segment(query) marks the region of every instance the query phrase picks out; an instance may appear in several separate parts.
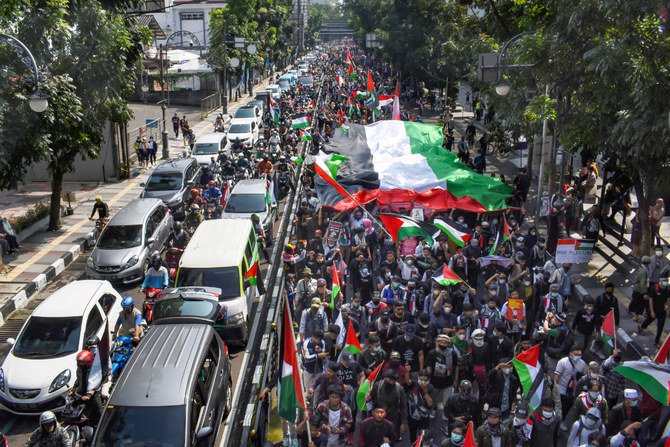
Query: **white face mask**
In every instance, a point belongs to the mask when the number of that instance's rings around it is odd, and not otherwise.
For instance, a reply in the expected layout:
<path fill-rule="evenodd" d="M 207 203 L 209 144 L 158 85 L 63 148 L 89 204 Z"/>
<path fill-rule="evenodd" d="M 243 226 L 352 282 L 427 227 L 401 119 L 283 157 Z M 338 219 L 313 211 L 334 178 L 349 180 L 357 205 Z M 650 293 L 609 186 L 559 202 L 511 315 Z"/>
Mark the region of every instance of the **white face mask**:
<path fill-rule="evenodd" d="M 656 252 L 655 250 L 655 254 L 657 257 L 661 257 L 663 253 L 661 250 L 657 250 Z"/>
<path fill-rule="evenodd" d="M 554 412 L 546 411 L 543 410 L 542 413 L 543 418 L 547 419 L 552 417 L 554 416 Z"/>
<path fill-rule="evenodd" d="M 480 347 L 484 345 L 484 340 L 482 339 L 473 339 L 473 344 L 478 347 Z"/>
<path fill-rule="evenodd" d="M 514 422 L 513 422 L 515 426 L 523 425 L 526 421 L 526 420 L 522 418 L 514 417 Z"/>
<path fill-rule="evenodd" d="M 464 340 L 465 338 L 465 334 L 458 334 L 457 337 L 460 340 Z"/>

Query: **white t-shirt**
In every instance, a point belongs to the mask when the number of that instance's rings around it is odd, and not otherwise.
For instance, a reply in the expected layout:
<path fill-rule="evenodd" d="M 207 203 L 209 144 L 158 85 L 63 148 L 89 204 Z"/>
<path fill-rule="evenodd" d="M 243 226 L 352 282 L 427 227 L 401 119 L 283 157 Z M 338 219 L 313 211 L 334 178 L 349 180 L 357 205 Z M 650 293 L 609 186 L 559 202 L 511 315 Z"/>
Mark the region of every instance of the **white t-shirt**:
<path fill-rule="evenodd" d="M 556 374 L 560 375 L 560 378 L 557 382 L 561 394 L 566 395 L 567 393 L 567 386 L 574 375 L 575 383 L 578 379 L 576 374 L 586 374 L 587 370 L 587 365 L 581 358 L 577 361 L 572 364 L 569 357 L 564 357 L 558 361 L 555 371 Z"/>
<path fill-rule="evenodd" d="M 340 409 L 337 410 L 329 409 L 329 418 L 328 425 L 331 427 L 339 428 L 340 416 Z M 339 433 L 330 433 L 328 436 L 328 442 L 327 447 L 340 447 L 340 437 Z"/>

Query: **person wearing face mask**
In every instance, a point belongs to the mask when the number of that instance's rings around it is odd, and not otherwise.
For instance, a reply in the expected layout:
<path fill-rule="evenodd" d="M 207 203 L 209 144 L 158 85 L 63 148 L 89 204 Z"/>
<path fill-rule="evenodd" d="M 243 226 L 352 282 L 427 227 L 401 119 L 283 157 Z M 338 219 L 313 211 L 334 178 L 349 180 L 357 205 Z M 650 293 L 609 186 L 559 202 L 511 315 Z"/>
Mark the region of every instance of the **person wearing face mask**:
<path fill-rule="evenodd" d="M 517 405 L 513 416 L 508 419 L 505 424 L 507 429 L 511 434 L 513 447 L 530 447 L 530 442 L 532 435 L 534 422 L 529 419 L 529 410 L 528 405 L 524 400 Z"/>
<path fill-rule="evenodd" d="M 410 434 L 410 440 L 416 439 L 419 432 L 428 429 L 430 424 L 430 414 L 434 412 L 435 404 L 432 397 L 434 388 L 430 383 L 430 375 L 426 370 L 422 369 L 418 373 L 416 381 L 412 380 L 408 385 L 407 399 L 409 404 L 408 417 L 408 422 Z"/>
<path fill-rule="evenodd" d="M 526 311 L 526 332 L 532 332 L 532 327 L 536 319 L 539 305 L 539 301 L 536 297 L 536 289 L 532 282 L 532 275 L 524 276 L 517 284 L 516 291 L 520 298 L 524 300 Z"/>
<path fill-rule="evenodd" d="M 510 338 L 506 334 L 506 324 L 504 321 L 500 321 L 495 324 L 493 333 L 489 340 L 489 344 L 491 347 L 492 364 L 500 364 L 504 358 L 511 358 L 513 355 L 514 344 Z"/>
<path fill-rule="evenodd" d="M 466 257 L 463 253 L 463 247 L 457 247 L 456 252 L 449 260 L 449 268 L 457 274 L 461 278 L 467 278 L 468 276 L 467 265 L 468 267 L 468 261 Z"/>
<path fill-rule="evenodd" d="M 436 339 L 436 345 L 435 349 L 431 350 L 426 360 L 426 368 L 430 374 L 430 381 L 435 389 L 433 396 L 436 403 L 437 410 L 445 417 L 444 411 L 447 398 L 451 393 L 451 388 L 458 377 L 458 358 L 453 348 L 451 339 L 446 334 L 439 334 Z"/>
<path fill-rule="evenodd" d="M 643 314 L 646 306 L 645 301 L 645 296 L 647 295 L 649 287 L 650 261 L 650 256 L 642 256 L 640 268 L 638 268 L 634 275 L 633 289 L 631 299 L 628 310 L 632 315 L 632 319 L 639 323 L 643 320 Z"/>
<path fill-rule="evenodd" d="M 571 263 L 564 263 L 561 268 L 554 271 L 549 280 L 550 284 L 557 284 L 559 287 L 559 291 L 563 297 L 564 305 L 567 306 L 572 293 L 572 285 L 581 282 L 577 278 L 573 278 L 573 275 L 571 271 Z"/>
<path fill-rule="evenodd" d="M 447 295 L 447 290 L 442 290 L 438 296 L 437 300 L 433 304 L 433 309 L 431 313 L 431 334 L 435 337 L 439 334 L 451 335 L 455 332 L 455 328 L 457 325 L 457 316 L 452 313 L 453 305 L 450 298 Z"/>
<path fill-rule="evenodd" d="M 458 358 L 459 379 L 474 380 L 471 346 L 466 337 L 466 328 L 457 325 L 455 335 L 452 339 L 453 346 Z"/>
<path fill-rule="evenodd" d="M 407 282 L 407 292 L 406 299 L 409 306 L 409 310 L 410 314 L 414 317 L 418 316 L 423 310 L 425 302 L 425 295 L 422 288 L 417 287 L 416 281 L 413 279 Z"/>
<path fill-rule="evenodd" d="M 539 236 L 536 243 L 535 243 L 530 251 L 529 260 L 529 267 L 541 267 L 546 263 L 548 259 L 548 255 L 546 249 L 546 240 L 543 236 Z"/>
<path fill-rule="evenodd" d="M 500 302 L 504 303 L 509 296 L 510 292 L 510 288 L 507 282 L 507 275 L 502 272 L 493 274 L 489 279 L 485 280 L 485 286 L 489 288 L 489 294 L 491 290 L 497 290 L 497 295 Z"/>
<path fill-rule="evenodd" d="M 391 351 L 387 361 L 382 368 L 381 372 L 382 376 L 386 371 L 392 370 L 396 372 L 398 376 L 397 381 L 401 386 L 405 386 L 410 380 L 410 369 L 403 361 L 401 352 L 396 351 Z"/>
<path fill-rule="evenodd" d="M 371 258 L 365 256 L 364 252 L 358 251 L 354 259 L 349 266 L 349 270 L 351 273 L 351 277 L 352 287 L 355 292 L 359 293 L 363 301 L 365 302 L 369 301 L 374 289 L 374 284 L 372 272 L 373 271 Z"/>
<path fill-rule="evenodd" d="M 587 372 L 587 365 L 582 359 L 582 349 L 575 345 L 570 348 L 570 354 L 557 362 L 554 375 L 554 382 L 558 385 L 561 398 L 562 417 L 565 418 L 572 406 L 575 398 L 575 388 L 579 378 Z"/>
<path fill-rule="evenodd" d="M 551 376 L 556 369 L 558 361 L 569 353 L 573 344 L 573 339 L 569 329 L 565 322 L 567 318 L 566 314 L 562 313 L 557 314 L 549 313 L 537 331 L 536 336 L 538 340 L 544 347 L 544 368 Z"/>
<path fill-rule="evenodd" d="M 398 329 L 395 323 L 391 319 L 389 310 L 387 309 L 378 314 L 380 315 L 374 323 L 372 329 L 375 334 L 380 338 L 382 349 L 386 351 L 387 355 L 391 353 L 393 341 L 398 334 Z"/>
<path fill-rule="evenodd" d="M 670 263 L 665 254 L 661 245 L 655 245 L 653 254 L 650 258 L 649 271 L 649 279 L 650 287 L 655 286 L 663 276 L 667 277 L 670 272 Z"/>
<path fill-rule="evenodd" d="M 467 258 L 467 282 L 470 284 L 477 284 L 477 281 L 480 269 L 478 260 L 482 255 L 482 249 L 478 238 L 473 235 L 467 246 L 463 248 L 462 254 Z"/>
<path fill-rule="evenodd" d="M 401 277 L 395 274 L 392 278 L 391 283 L 383 288 L 381 292 L 381 299 L 389 305 L 393 305 L 394 302 L 398 300 L 405 300 L 406 296 L 406 289 L 401 283 Z"/>
<path fill-rule="evenodd" d="M 368 338 L 368 344 L 358 356 L 358 364 L 361 366 L 366 377 L 380 364 L 387 359 L 386 352 L 382 349 L 379 337 L 375 335 L 370 335 Z"/>
<path fill-rule="evenodd" d="M 383 270 L 384 267 L 386 267 L 392 276 L 395 275 L 399 275 L 399 267 L 397 262 L 395 258 L 395 254 L 391 251 L 387 251 L 379 266 L 380 270 Z"/>
<path fill-rule="evenodd" d="M 538 240 L 537 231 L 537 227 L 533 226 L 529 228 L 527 232 L 524 236 L 525 245 L 530 251 L 535 246 Z"/>
<path fill-rule="evenodd" d="M 561 314 L 564 310 L 564 301 L 563 297 L 559 292 L 560 287 L 556 284 L 551 284 L 549 288 L 549 293 L 545 295 L 542 299 L 541 306 L 539 314 L 539 322 L 546 318 L 549 313 L 556 314 Z"/>
<path fill-rule="evenodd" d="M 598 380 L 592 380 L 588 386 L 588 390 L 581 392 L 575 400 L 568 413 L 565 422 L 567 427 L 570 427 L 575 420 L 579 417 L 587 414 L 588 410 L 592 408 L 597 408 L 601 415 L 603 421 L 607 420 L 608 412 L 608 405 L 607 401 L 602 394 L 602 383 Z"/>
<path fill-rule="evenodd" d="M 503 417 L 508 417 L 517 399 L 517 391 L 520 385 L 518 377 L 513 373 L 513 369 L 510 358 L 504 358 L 489 372 L 487 388 L 484 400 L 490 407 L 495 407 L 501 410 Z"/>
<path fill-rule="evenodd" d="M 478 447 L 513 447 L 511 432 L 505 428 L 501 421 L 503 412 L 498 407 L 490 407 L 486 413 L 486 421 L 476 430 L 475 437 Z"/>
<path fill-rule="evenodd" d="M 362 304 L 362 300 L 361 296 L 358 292 L 353 295 L 352 301 L 350 305 L 350 317 L 354 322 L 354 324 L 358 327 L 361 334 L 367 334 L 367 319 L 366 308 Z"/>
<path fill-rule="evenodd" d="M 600 375 L 600 366 L 597 361 L 592 361 L 588 363 L 587 374 L 580 378 L 575 387 L 576 392 L 580 393 L 586 391 L 588 391 L 591 381 L 595 380 L 602 384 L 602 378 Z"/>
<path fill-rule="evenodd" d="M 431 263 L 433 259 L 431 252 L 431 248 L 427 246 L 424 246 L 421 251 L 421 252 L 416 258 L 416 265 L 418 269 L 421 278 L 426 270 L 430 268 Z"/>
<path fill-rule="evenodd" d="M 619 432 L 632 423 L 642 421 L 641 411 L 639 407 L 640 397 L 638 391 L 635 389 L 630 388 L 624 390 L 624 401 L 611 408 L 608 415 L 606 425 L 607 433 L 614 434 Z"/>
<path fill-rule="evenodd" d="M 514 266 L 512 272 L 510 276 L 510 285 L 515 288 L 518 288 L 521 283 L 524 279 L 531 279 L 531 272 L 528 266 L 527 261 L 527 256 L 522 252 L 516 251 L 514 258 Z"/>
<path fill-rule="evenodd" d="M 464 329 L 464 339 L 469 338 L 474 330 L 479 329 L 479 321 L 475 314 L 475 309 L 472 303 L 464 303 L 462 313 L 458 316 L 457 321 L 457 325 Z M 459 291 L 458 293 L 463 293 Z"/>
<path fill-rule="evenodd" d="M 435 259 L 439 265 L 446 264 L 450 263 L 451 259 L 450 249 L 448 244 L 447 239 L 444 235 L 439 235 L 436 240 L 438 242 L 433 245 L 431 251 L 432 259 Z"/>
<path fill-rule="evenodd" d="M 492 363 L 490 353 L 490 345 L 486 340 L 484 330 L 478 329 L 473 332 L 470 342 L 470 349 L 472 353 L 472 370 L 475 381 L 474 383 L 477 388 L 476 392 L 477 396 L 482 397 L 485 389 L 488 377 L 488 371 L 492 367 Z"/>
<path fill-rule="evenodd" d="M 475 426 L 479 426 L 481 422 L 481 411 L 478 400 L 473 394 L 473 384 L 468 380 L 461 380 L 458 388 L 458 392 L 450 396 L 445 407 L 445 412 L 449 422 L 449 426 L 456 424 L 466 424 L 470 421 L 474 422 Z"/>
<path fill-rule="evenodd" d="M 430 316 L 427 312 L 422 312 L 419 316 L 417 321 L 416 328 L 416 335 L 422 340 L 423 346 L 424 357 L 426 357 L 434 345 L 433 337 L 431 332 L 430 321 Z"/>
<path fill-rule="evenodd" d="M 387 414 L 386 418 L 393 423 L 395 436 L 396 439 L 402 437 L 407 427 L 407 409 L 408 409 L 406 392 L 398 382 L 399 374 L 394 370 L 387 370 L 383 375 L 383 380 L 377 380 L 370 391 L 368 400 L 371 401 L 374 407 L 380 406 L 385 409 Z"/>
<path fill-rule="evenodd" d="M 601 413 L 597 408 L 594 407 L 589 409 L 587 413 L 579 418 L 572 426 L 566 447 L 578 447 L 585 444 L 588 444 L 590 436 L 595 433 L 605 435 L 605 427 L 602 422 Z"/>
<path fill-rule="evenodd" d="M 549 397 L 542 399 L 541 405 L 530 418 L 533 423 L 533 428 L 529 447 L 556 447 L 559 436 L 559 429 L 560 419 L 556 416 L 555 409 L 555 402 Z"/>
<path fill-rule="evenodd" d="M 400 271 L 400 276 L 403 282 L 405 283 L 413 278 L 415 279 L 419 277 L 419 270 L 415 264 L 416 260 L 415 256 L 410 254 L 399 260 L 398 263 Z"/>
<path fill-rule="evenodd" d="M 595 303 L 595 312 L 598 317 L 599 321 L 602 321 L 612 308 L 614 310 L 615 325 L 619 326 L 620 322 L 620 315 L 618 299 L 615 297 L 614 293 L 615 287 L 613 283 L 609 282 L 605 284 L 604 292 L 597 297 Z"/>
<path fill-rule="evenodd" d="M 498 305 L 498 301 L 497 294 L 489 294 L 486 300 L 486 306 L 483 307 L 479 313 L 480 326 L 487 336 L 493 335 L 495 324 L 503 320 Z"/>
<path fill-rule="evenodd" d="M 587 296 L 584 300 L 584 306 L 578 310 L 572 324 L 572 328 L 574 335 L 574 343 L 584 351 L 587 347 L 591 337 L 596 333 L 596 326 L 598 322 L 598 318 L 595 312 L 595 301 L 592 296 Z"/>
<path fill-rule="evenodd" d="M 466 425 L 459 422 L 450 425 L 451 429 L 450 434 L 441 441 L 440 447 L 463 447 L 464 442 L 465 438 L 466 429 Z"/>
<path fill-rule="evenodd" d="M 638 334 L 642 334 L 645 329 L 655 320 L 657 321 L 657 330 L 655 338 L 655 342 L 656 346 L 660 346 L 660 339 L 664 328 L 667 315 L 666 308 L 670 298 L 670 281 L 665 272 L 657 284 L 650 286 L 648 291 L 649 299 L 647 302 L 647 317 L 642 324 L 638 326 Z"/>
<path fill-rule="evenodd" d="M 413 381 L 416 381 L 419 370 L 424 369 L 424 361 L 423 342 L 416 334 L 415 324 L 409 323 L 404 326 L 404 333 L 395 337 L 392 350 L 400 353 L 405 366 L 405 367 L 411 371 L 411 376 Z"/>
<path fill-rule="evenodd" d="M 365 304 L 365 308 L 367 316 L 367 327 L 372 327 L 372 325 L 378 317 L 381 312 L 387 309 L 387 304 L 381 301 L 381 296 L 380 292 L 376 291 L 372 295 L 371 301 Z"/>
<path fill-rule="evenodd" d="M 503 320 L 506 325 L 506 334 L 512 339 L 513 343 L 517 343 L 520 339 L 521 335 L 525 333 L 526 325 L 526 312 L 525 303 L 521 300 L 520 300 L 518 292 L 512 291 L 509 298 L 503 305 L 500 312 Z"/>

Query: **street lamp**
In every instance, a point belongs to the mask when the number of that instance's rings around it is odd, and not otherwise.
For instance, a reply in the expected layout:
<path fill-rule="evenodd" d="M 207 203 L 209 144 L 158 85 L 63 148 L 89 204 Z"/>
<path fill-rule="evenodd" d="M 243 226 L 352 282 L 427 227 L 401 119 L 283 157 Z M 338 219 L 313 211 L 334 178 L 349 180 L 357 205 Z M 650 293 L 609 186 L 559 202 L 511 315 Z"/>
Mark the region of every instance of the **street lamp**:
<path fill-rule="evenodd" d="M 23 52 L 28 58 L 34 79 L 34 86 L 32 91 L 28 97 L 30 109 L 38 113 L 44 112 L 48 107 L 48 101 L 49 95 L 40 89 L 41 76 L 35 58 L 25 45 L 21 41 L 14 37 L 9 35 L 0 33 L 0 39 L 12 46 L 14 51 L 22 62 L 27 65 L 26 60 L 19 51 Z"/>
<path fill-rule="evenodd" d="M 509 94 L 511 86 L 511 84 L 507 81 L 503 79 L 500 79 L 495 85 L 495 90 L 497 94 L 501 96 L 505 96 Z"/>

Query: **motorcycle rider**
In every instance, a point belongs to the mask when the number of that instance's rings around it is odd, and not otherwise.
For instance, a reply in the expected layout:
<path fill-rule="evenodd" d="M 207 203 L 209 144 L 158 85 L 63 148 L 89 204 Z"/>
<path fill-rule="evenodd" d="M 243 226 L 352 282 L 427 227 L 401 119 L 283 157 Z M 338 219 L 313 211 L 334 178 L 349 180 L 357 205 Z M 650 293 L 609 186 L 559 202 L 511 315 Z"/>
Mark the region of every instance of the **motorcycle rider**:
<path fill-rule="evenodd" d="M 199 190 L 195 188 L 191 188 L 189 192 L 189 200 L 188 198 L 187 204 L 189 207 L 195 204 L 199 206 L 202 206 L 204 202 L 201 196 L 200 195 Z"/>
<path fill-rule="evenodd" d="M 134 308 L 134 298 L 127 296 L 123 298 L 121 305 L 123 309 L 120 313 L 112 333 L 121 336 L 132 337 L 134 342 L 138 343 L 142 334 L 141 321 L 142 323 L 142 312 Z"/>
<path fill-rule="evenodd" d="M 86 350 L 82 350 L 76 355 L 77 362 L 76 379 L 73 386 L 70 390 L 70 395 L 76 395 L 81 396 L 81 400 L 86 404 L 85 412 L 89 419 L 89 426 L 96 427 L 103 411 L 103 407 L 100 390 L 102 385 L 101 378 L 93 373 L 94 354 L 90 351 Z"/>
<path fill-rule="evenodd" d="M 70 447 L 70 440 L 66 429 L 59 424 L 54 413 L 50 411 L 45 411 L 40 416 L 39 420 L 40 426 L 31 435 L 26 445 L 28 447 Z"/>
<path fill-rule="evenodd" d="M 203 220 L 203 216 L 200 212 L 200 206 L 194 202 L 190 207 L 190 208 L 186 215 L 184 222 L 187 228 L 197 228 Z"/>
<path fill-rule="evenodd" d="M 165 289 L 168 285 L 168 279 L 169 277 L 167 269 L 162 265 L 162 261 L 159 253 L 156 251 L 151 254 L 150 262 L 151 266 L 147 271 L 142 285 L 141 292 L 144 292 L 148 288 Z"/>
<path fill-rule="evenodd" d="M 211 155 L 210 159 L 210 163 L 208 166 L 209 171 L 211 172 L 214 177 L 216 177 L 220 172 L 220 167 L 215 157 Z"/>
<path fill-rule="evenodd" d="M 236 172 L 236 171 L 235 167 L 230 159 L 227 159 L 223 165 L 222 170 L 222 174 L 221 174 L 223 178 L 233 178 Z"/>
<path fill-rule="evenodd" d="M 261 175 L 263 174 L 268 175 L 272 173 L 273 167 L 272 163 L 268 158 L 267 156 L 263 155 L 260 161 L 256 166 L 256 168 L 257 172 Z"/>
<path fill-rule="evenodd" d="M 208 167 L 203 167 L 201 176 L 200 177 L 199 183 L 202 189 L 206 188 L 210 181 L 215 180 L 214 177 L 211 172 L 210 172 Z"/>
<path fill-rule="evenodd" d="M 222 114 L 218 114 L 215 120 L 214 125 L 214 131 L 217 132 L 224 132 L 224 120 Z"/>
<path fill-rule="evenodd" d="M 216 186 L 216 182 L 213 180 L 211 180 L 208 185 L 208 189 L 203 192 L 203 197 L 207 202 L 214 201 L 219 201 L 222 197 L 222 193 L 220 189 Z"/>
<path fill-rule="evenodd" d="M 110 369 L 110 356 L 106 355 L 102 355 L 98 348 L 101 340 L 95 334 L 85 340 L 84 349 L 91 352 L 94 356 L 94 360 L 91 368 L 90 375 L 91 379 L 99 381 L 101 384 L 107 381 L 108 376 Z M 104 365 L 103 362 L 107 362 Z"/>
<path fill-rule="evenodd" d="M 181 249 L 185 249 L 188 243 L 189 237 L 187 233 L 183 227 L 180 223 L 175 223 L 174 228 L 174 236 L 172 242 L 173 247 Z"/>

